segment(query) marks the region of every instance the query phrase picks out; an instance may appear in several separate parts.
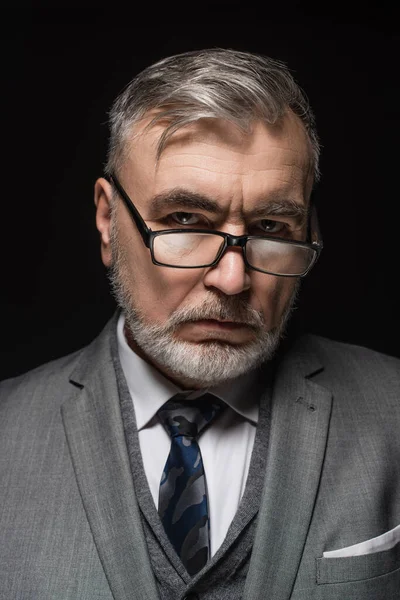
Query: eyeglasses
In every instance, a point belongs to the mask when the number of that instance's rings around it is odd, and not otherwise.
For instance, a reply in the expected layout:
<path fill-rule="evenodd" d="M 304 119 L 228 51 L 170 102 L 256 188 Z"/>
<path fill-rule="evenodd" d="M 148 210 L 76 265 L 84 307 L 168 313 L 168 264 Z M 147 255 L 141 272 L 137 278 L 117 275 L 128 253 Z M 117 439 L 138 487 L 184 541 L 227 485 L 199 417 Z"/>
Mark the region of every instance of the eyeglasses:
<path fill-rule="evenodd" d="M 148 227 L 131 200 L 113 173 L 109 178 L 124 202 L 141 236 L 146 247 L 150 250 L 153 264 L 161 266 L 185 269 L 212 267 L 217 265 L 228 248 L 233 247 L 241 247 L 244 261 L 247 268 L 267 274 L 289 277 L 304 277 L 311 269 L 317 260 L 322 249 L 322 243 L 320 239 L 315 208 L 311 212 L 308 222 L 307 238 L 310 239 L 312 232 L 318 241 L 302 242 L 269 236 L 244 235 L 236 236 L 220 231 L 212 231 L 201 229 L 172 229 L 153 231 Z"/>

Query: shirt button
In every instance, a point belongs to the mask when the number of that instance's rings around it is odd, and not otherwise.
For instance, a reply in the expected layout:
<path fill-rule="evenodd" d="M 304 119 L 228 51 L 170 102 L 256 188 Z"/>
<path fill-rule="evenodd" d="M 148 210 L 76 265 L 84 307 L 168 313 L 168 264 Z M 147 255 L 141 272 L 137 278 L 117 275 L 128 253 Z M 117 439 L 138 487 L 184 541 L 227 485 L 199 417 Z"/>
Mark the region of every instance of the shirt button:
<path fill-rule="evenodd" d="M 199 596 L 195 593 L 192 592 L 184 596 L 183 600 L 199 600 Z"/>

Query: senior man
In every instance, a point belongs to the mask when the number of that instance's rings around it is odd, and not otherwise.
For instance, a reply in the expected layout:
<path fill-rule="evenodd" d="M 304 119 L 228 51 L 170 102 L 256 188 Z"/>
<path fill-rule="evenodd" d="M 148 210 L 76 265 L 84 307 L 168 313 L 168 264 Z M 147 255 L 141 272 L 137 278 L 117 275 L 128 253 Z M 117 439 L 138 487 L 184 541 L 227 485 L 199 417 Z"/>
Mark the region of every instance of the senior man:
<path fill-rule="evenodd" d="M 120 309 L 89 347 L 0 385 L 1 498 L 0 597 L 5 600 L 104 599 L 125 600 L 262 600 L 398 600 L 400 585 L 400 365 L 398 360 L 373 351 L 314 336 L 282 341 L 301 278 L 309 273 L 323 248 L 311 193 L 318 176 L 319 143 L 313 115 L 306 99 L 284 64 L 266 57 L 232 50 L 210 49 L 165 58 L 136 76 L 115 101 L 110 112 L 110 142 L 105 174 L 95 184 L 96 222 L 101 242 L 101 255 Z"/>

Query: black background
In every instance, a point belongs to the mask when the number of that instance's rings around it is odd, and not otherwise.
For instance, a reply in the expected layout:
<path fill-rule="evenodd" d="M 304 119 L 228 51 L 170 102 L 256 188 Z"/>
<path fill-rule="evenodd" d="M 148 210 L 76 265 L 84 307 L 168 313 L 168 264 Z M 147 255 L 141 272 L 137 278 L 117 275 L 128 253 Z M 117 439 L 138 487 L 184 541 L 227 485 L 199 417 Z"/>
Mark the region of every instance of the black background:
<path fill-rule="evenodd" d="M 3 108 L 1 200 L 1 350 L 0 378 L 12 376 L 81 347 L 95 336 L 115 309 L 100 257 L 98 236 L 94 222 L 93 183 L 102 174 L 107 142 L 107 112 L 115 96 L 138 71 L 163 56 L 189 50 L 218 46 L 258 52 L 286 61 L 300 85 L 305 89 L 315 111 L 323 148 L 321 163 L 322 177 L 316 193 L 325 248 L 318 265 L 305 281 L 293 327 L 400 356 L 398 311 L 400 123 L 399 30 L 394 8 L 379 4 L 358 6 L 349 4 L 326 15 L 305 4 L 282 5 L 279 12 L 268 3 L 200 3 L 125 7 L 110 3 L 105 7 L 25 5 L 3 10 Z"/>

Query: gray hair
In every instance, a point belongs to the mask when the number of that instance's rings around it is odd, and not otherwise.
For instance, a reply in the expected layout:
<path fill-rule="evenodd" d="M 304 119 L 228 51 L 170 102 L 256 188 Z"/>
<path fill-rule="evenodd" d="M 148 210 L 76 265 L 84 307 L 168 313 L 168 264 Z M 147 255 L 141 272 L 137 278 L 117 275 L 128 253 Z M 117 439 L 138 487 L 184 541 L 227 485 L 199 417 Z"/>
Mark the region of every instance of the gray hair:
<path fill-rule="evenodd" d="M 155 115 L 148 127 L 162 120 L 168 123 L 158 142 L 157 158 L 158 160 L 170 136 L 179 129 L 202 118 L 224 119 L 235 124 L 245 132 L 249 132 L 253 121 L 260 120 L 274 125 L 289 109 L 301 120 L 308 135 L 312 150 L 312 164 L 315 182 L 319 179 L 319 161 L 320 147 L 313 114 L 307 98 L 284 63 L 261 55 L 228 49 L 215 48 L 189 52 L 165 58 L 145 69 L 132 80 L 115 100 L 109 113 L 110 136 L 108 154 L 105 170 L 107 174 L 118 171 L 126 149 L 128 137 L 132 134 L 132 127 L 150 111 L 155 110 Z"/>

